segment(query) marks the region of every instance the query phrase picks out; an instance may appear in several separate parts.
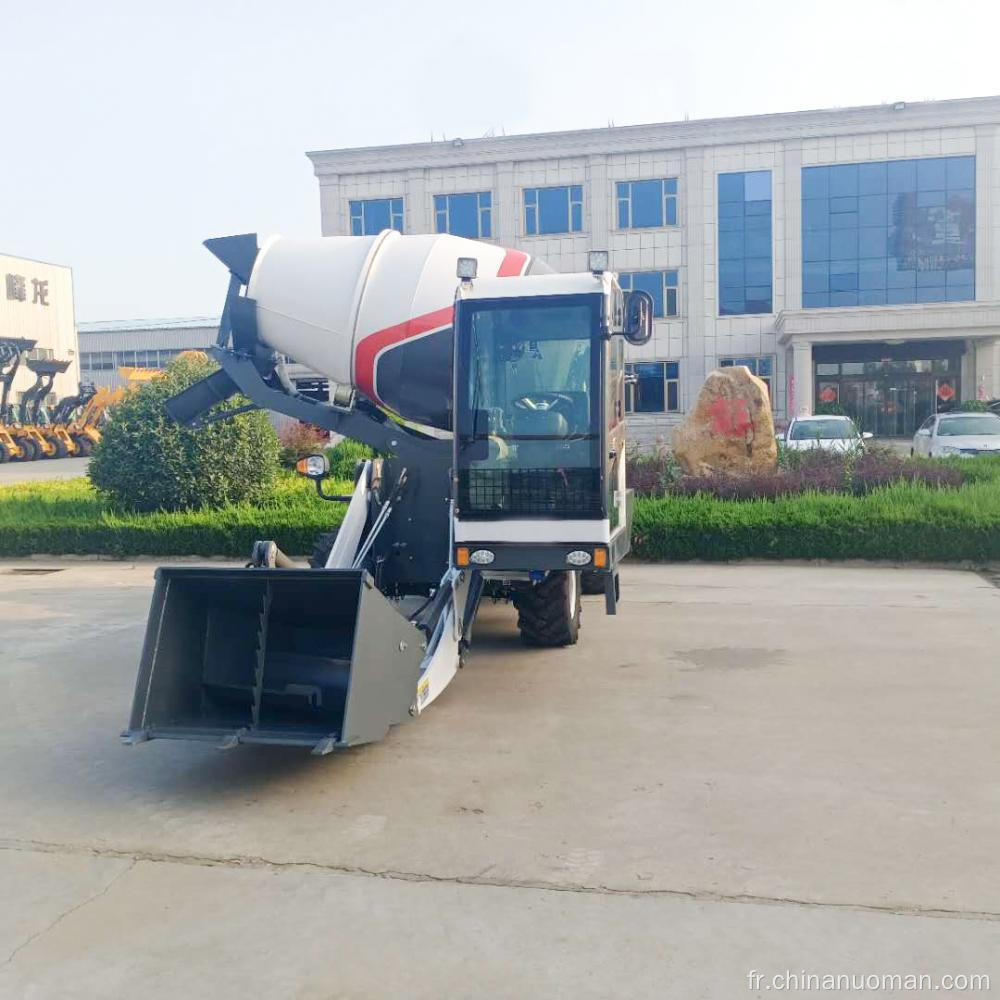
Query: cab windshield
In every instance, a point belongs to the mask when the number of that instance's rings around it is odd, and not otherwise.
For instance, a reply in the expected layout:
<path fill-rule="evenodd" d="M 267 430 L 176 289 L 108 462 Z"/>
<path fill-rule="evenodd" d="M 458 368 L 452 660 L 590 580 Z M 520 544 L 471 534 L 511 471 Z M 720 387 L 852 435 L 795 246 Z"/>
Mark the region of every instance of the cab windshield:
<path fill-rule="evenodd" d="M 489 455 L 480 444 L 472 461 L 509 468 L 582 467 L 594 464 L 594 446 L 599 438 L 599 425 L 595 411 L 594 374 L 595 356 L 600 354 L 600 341 L 594 342 L 596 320 L 594 306 L 584 297 L 572 296 L 569 303 L 503 300 L 472 310 L 468 332 L 468 352 L 459 354 L 466 369 L 464 392 L 460 391 L 459 433 L 464 443 L 487 442 Z"/>
<path fill-rule="evenodd" d="M 600 336 L 600 296 L 578 295 L 493 300 L 463 304 L 457 356 L 457 457 L 460 479 L 476 485 L 481 501 L 488 483 L 491 491 L 488 507 L 495 510 L 517 508 L 531 491 L 536 491 L 542 505 L 591 505 L 590 493 L 600 499 L 600 376 L 603 342 Z M 475 473 L 470 481 L 463 471 Z"/>

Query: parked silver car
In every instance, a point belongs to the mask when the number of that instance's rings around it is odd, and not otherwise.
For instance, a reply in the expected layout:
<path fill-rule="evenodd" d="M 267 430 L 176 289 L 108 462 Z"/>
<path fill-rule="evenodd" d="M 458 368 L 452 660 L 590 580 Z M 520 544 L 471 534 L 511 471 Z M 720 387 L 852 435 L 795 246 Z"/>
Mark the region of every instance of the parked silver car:
<path fill-rule="evenodd" d="M 959 456 L 972 457 L 982 454 L 1000 453 L 1000 416 L 990 412 L 970 413 L 965 411 L 931 415 L 919 428 L 914 437 L 910 455 L 929 457 Z"/>
<path fill-rule="evenodd" d="M 838 415 L 817 415 L 793 418 L 784 434 L 777 437 L 783 446 L 791 450 L 807 450 L 815 448 L 834 451 L 851 451 L 863 448 L 865 440 L 872 438 L 872 433 L 861 434 L 850 417 Z"/>

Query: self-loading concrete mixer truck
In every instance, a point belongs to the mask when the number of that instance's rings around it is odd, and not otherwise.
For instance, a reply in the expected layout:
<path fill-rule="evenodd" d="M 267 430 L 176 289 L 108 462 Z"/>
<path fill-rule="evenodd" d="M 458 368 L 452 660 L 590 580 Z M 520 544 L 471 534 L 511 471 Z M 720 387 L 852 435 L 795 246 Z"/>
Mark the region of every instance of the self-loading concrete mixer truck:
<path fill-rule="evenodd" d="M 206 244 L 232 274 L 214 355 L 221 369 L 168 402 L 173 419 L 195 427 L 252 408 L 269 409 L 368 444 L 380 457 L 360 463 L 352 495 L 331 497 L 324 488 L 327 462 L 320 454 L 300 463 L 322 496 L 347 507 L 316 568 L 299 567 L 268 540 L 255 544 L 249 568 L 162 567 L 158 571 L 126 742 L 165 738 L 307 746 L 317 753 L 380 739 L 390 726 L 417 716 L 433 702 L 458 671 L 483 595 L 512 601 L 523 640 L 533 646 L 571 646 L 578 637 L 582 572 L 603 591 L 606 612 L 614 615 L 619 596 L 618 568 L 630 545 L 631 495 L 625 480 L 624 341 L 643 344 L 651 336 L 652 300 L 645 292 L 623 293 L 602 252 L 592 252 L 586 273 L 556 273 L 524 253 L 447 235 L 407 237 L 387 230 L 378 236 L 267 240 L 261 247 L 253 234 L 210 240 Z M 284 366 L 294 361 L 329 379 L 328 402 L 297 392 Z M 249 404 L 225 405 L 239 393 Z"/>

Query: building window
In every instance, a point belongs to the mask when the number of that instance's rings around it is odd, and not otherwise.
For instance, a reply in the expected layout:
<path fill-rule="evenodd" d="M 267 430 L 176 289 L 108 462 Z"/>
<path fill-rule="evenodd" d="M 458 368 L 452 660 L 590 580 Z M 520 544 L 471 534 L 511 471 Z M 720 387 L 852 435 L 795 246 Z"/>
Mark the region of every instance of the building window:
<path fill-rule="evenodd" d="M 755 171 L 740 173 L 722 173 L 718 175 L 719 312 L 721 316 L 769 313 L 773 310 L 772 277 L 771 171 Z"/>
<path fill-rule="evenodd" d="M 524 189 L 525 235 L 539 235 L 569 233 L 582 231 L 582 185 L 553 187 L 529 188 Z"/>
<path fill-rule="evenodd" d="M 975 299 L 975 156 L 916 159 L 802 168 L 803 307 L 808 308 L 971 300 Z"/>
<path fill-rule="evenodd" d="M 674 317 L 678 315 L 678 270 L 665 270 L 664 271 L 626 272 L 619 274 L 619 283 L 623 290 L 647 291 L 652 297 L 654 304 L 654 318 Z"/>
<path fill-rule="evenodd" d="M 773 408 L 772 378 L 774 371 L 774 356 L 764 356 L 762 357 L 747 357 L 725 358 L 719 359 L 719 367 L 745 366 L 766 384 Z"/>
<path fill-rule="evenodd" d="M 39 361 L 46 360 L 54 360 L 54 349 L 37 347 L 27 352 L 25 356 L 27 360 Z"/>
<path fill-rule="evenodd" d="M 651 180 L 617 182 L 616 191 L 618 228 L 622 229 L 672 226 L 677 224 L 677 178 Z"/>
<path fill-rule="evenodd" d="M 436 233 L 447 233 L 472 239 L 491 238 L 491 192 L 478 192 L 460 194 L 434 195 Z"/>
<path fill-rule="evenodd" d="M 387 228 L 403 233 L 403 198 L 389 198 L 384 199 L 357 200 L 350 202 L 351 233 L 356 236 L 365 235 L 376 235 Z"/>
<path fill-rule="evenodd" d="M 114 352 L 81 352 L 80 359 L 81 369 L 91 371 L 112 370 L 115 366 L 115 357 Z"/>
<path fill-rule="evenodd" d="M 679 411 L 679 362 L 658 362 L 639 362 L 626 364 L 626 413 L 658 413 Z"/>

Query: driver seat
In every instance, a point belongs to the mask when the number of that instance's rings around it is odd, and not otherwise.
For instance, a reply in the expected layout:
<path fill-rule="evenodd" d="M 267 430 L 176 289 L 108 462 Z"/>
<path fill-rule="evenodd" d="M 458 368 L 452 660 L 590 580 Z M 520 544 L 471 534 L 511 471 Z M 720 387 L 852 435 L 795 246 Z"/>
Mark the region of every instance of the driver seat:
<path fill-rule="evenodd" d="M 564 439 L 569 436 L 569 425 L 565 415 L 555 410 L 524 410 L 518 409 L 514 411 L 513 430 L 515 437 L 528 436 L 538 440 L 519 440 L 517 444 L 518 464 L 523 468 L 540 467 L 547 467 L 552 465 L 553 440 Z"/>

